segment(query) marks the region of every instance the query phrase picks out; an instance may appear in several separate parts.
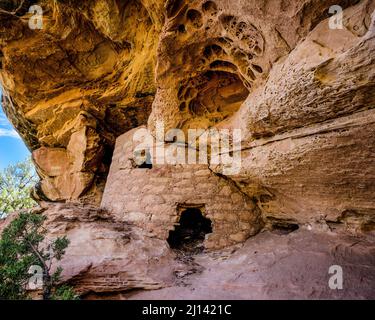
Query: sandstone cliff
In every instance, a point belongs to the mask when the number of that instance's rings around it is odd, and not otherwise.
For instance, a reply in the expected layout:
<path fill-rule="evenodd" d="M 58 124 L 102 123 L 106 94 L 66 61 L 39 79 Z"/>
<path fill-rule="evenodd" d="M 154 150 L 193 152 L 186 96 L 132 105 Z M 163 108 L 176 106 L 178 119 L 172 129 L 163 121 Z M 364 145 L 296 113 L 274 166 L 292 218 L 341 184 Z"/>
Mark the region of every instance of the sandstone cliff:
<path fill-rule="evenodd" d="M 173 284 L 179 267 L 165 240 L 178 222 L 184 210 L 196 206 L 212 223 L 212 232 L 205 240 L 206 249 L 217 249 L 242 243 L 263 230 L 300 228 L 301 237 L 310 238 L 306 230 L 320 233 L 324 244 L 341 242 L 350 247 L 349 232 L 358 237 L 375 229 L 375 54 L 375 0 L 263 0 L 166 0 L 117 0 L 59 1 L 8 0 L 0 2 L 0 77 L 3 90 L 3 109 L 31 151 L 41 181 L 34 191 L 34 197 L 48 210 L 50 235 L 67 234 L 73 241 L 64 266 L 66 277 L 83 293 L 123 292 L 135 288 L 155 289 Z M 230 153 L 241 156 L 241 166 L 239 172 L 227 174 L 223 165 L 212 162 L 195 166 L 155 166 L 145 171 L 134 165 L 131 129 L 147 127 L 157 144 L 157 123 L 163 123 L 165 130 L 176 128 L 187 133 L 189 129 L 241 129 L 240 148 Z M 36 4 L 43 9 L 43 29 L 29 29 L 29 7 Z M 333 4 L 343 9 L 342 28 L 331 28 L 329 9 Z M 363 240 L 368 245 L 359 250 L 357 262 L 373 248 L 373 241 Z M 327 293 L 318 289 L 319 294 L 300 293 L 307 297 L 327 297 Z M 329 240 L 325 234 L 338 229 L 338 234 Z M 202 264 L 212 268 L 212 261 Z M 262 295 L 270 289 L 266 284 Z"/>

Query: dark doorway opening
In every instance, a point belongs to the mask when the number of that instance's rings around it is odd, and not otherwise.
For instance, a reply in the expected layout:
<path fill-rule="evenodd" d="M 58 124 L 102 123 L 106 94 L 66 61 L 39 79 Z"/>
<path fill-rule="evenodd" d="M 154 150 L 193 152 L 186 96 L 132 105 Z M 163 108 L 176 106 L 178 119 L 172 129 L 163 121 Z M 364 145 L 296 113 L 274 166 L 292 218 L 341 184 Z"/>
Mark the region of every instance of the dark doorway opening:
<path fill-rule="evenodd" d="M 184 251 L 190 253 L 196 254 L 202 252 L 204 249 L 203 243 L 205 239 L 205 235 L 212 232 L 211 220 L 203 216 L 201 210 L 197 208 L 187 208 L 181 213 L 181 217 L 178 226 L 176 226 L 175 230 L 170 231 L 169 236 L 167 241 L 172 249 Z"/>

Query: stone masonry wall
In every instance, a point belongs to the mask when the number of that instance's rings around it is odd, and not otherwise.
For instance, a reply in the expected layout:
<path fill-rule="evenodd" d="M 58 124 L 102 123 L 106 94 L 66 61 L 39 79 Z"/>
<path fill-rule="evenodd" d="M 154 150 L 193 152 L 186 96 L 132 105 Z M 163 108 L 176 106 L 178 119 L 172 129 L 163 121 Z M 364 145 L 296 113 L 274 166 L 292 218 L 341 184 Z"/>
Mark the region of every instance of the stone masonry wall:
<path fill-rule="evenodd" d="M 215 249 L 242 242 L 259 231 L 262 225 L 260 213 L 253 201 L 243 194 L 232 184 L 223 178 L 216 175 L 209 170 L 207 165 L 196 164 L 190 165 L 153 165 L 151 169 L 134 167 L 134 150 L 133 135 L 136 129 L 133 129 L 118 138 L 102 202 L 102 207 L 115 214 L 117 219 L 133 223 L 149 232 L 151 236 L 155 236 L 161 239 L 167 239 L 170 231 L 178 224 L 180 215 L 184 208 L 192 207 L 201 209 L 203 215 L 211 220 L 213 232 L 206 236 L 205 245 L 206 249 Z"/>

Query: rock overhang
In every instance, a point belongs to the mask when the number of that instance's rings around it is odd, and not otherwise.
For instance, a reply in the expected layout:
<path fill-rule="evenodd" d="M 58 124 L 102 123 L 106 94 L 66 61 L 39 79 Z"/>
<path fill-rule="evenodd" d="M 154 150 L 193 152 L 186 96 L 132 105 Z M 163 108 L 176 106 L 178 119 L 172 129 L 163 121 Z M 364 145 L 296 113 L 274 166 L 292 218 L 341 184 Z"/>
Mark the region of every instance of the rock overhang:
<path fill-rule="evenodd" d="M 95 0 L 83 3 L 64 1 L 52 6 L 50 1 L 38 1 L 44 9 L 45 20 L 43 30 L 31 30 L 16 18 L 1 14 L 1 77 L 5 91 L 4 106 L 6 113 L 32 150 L 42 181 L 36 196 L 53 201 L 74 201 L 99 204 L 107 179 L 116 138 L 133 128 L 146 124 L 153 131 L 156 121 L 163 121 L 167 128 L 239 128 L 243 131 L 243 169 L 237 176 L 229 177 L 238 188 L 257 203 L 265 217 L 308 223 L 342 220 L 345 212 L 355 212 L 371 225 L 374 207 L 372 154 L 368 146 L 373 137 L 373 61 L 368 58 L 374 50 L 372 19 L 374 1 L 322 1 L 312 8 L 310 1 L 302 0 L 288 4 L 275 0 L 260 5 L 258 1 L 198 1 L 129 1 L 124 3 L 108 0 Z M 345 7 L 343 29 L 329 30 L 328 9 L 333 4 Z M 212 171 L 222 174 L 220 166 L 210 166 Z"/>

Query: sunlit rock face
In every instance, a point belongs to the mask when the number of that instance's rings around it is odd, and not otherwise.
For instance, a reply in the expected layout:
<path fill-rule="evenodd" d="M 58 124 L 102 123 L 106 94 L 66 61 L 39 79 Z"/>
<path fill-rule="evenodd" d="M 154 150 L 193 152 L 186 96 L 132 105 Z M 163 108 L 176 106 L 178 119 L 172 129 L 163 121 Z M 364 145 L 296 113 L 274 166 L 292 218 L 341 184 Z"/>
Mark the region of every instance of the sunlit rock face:
<path fill-rule="evenodd" d="M 210 1 L 158 0 L 23 1 L 13 0 L 0 3 L 0 75 L 4 91 L 3 104 L 6 113 L 31 150 L 41 181 L 33 195 L 41 201 L 82 202 L 98 206 L 101 201 L 106 183 L 116 139 L 134 128 L 145 125 L 154 133 L 157 122 L 163 122 L 165 129 L 242 129 L 241 171 L 231 175 L 224 174 L 220 165 L 208 163 L 211 174 L 227 179 L 259 211 L 265 225 L 277 220 L 292 224 L 319 224 L 344 223 L 354 230 L 371 230 L 374 225 L 375 166 L 373 149 L 375 116 L 374 17 L 375 2 L 371 0 L 353 1 L 267 0 Z M 36 4 L 43 8 L 43 29 L 31 30 L 28 25 L 28 7 Z M 332 5 L 340 5 L 344 11 L 342 28 L 332 29 L 329 10 Z"/>
<path fill-rule="evenodd" d="M 42 180 L 40 193 L 49 200 L 75 200 L 87 197 L 88 202 L 99 202 L 116 137 L 133 127 L 147 122 L 156 88 L 154 79 L 159 32 L 163 24 L 163 3 L 131 1 L 27 1 L 29 5 L 37 3 L 43 8 L 43 30 L 29 30 L 27 20 L 31 15 L 19 10 L 15 16 L 0 13 L 1 78 L 5 93 L 4 102 L 5 111 L 31 149 Z M 17 10 L 20 1 L 7 1 L 0 4 L 4 10 Z M 50 167 L 60 167 L 59 175 L 45 169 L 43 164 L 47 160 Z M 57 147 L 65 156 L 53 157 Z M 67 169 L 64 157 L 73 163 Z"/>
<path fill-rule="evenodd" d="M 374 264 L 375 187 L 375 0 L 86 0 L 2 0 L 0 4 L 0 73 L 4 111 L 30 149 L 41 180 L 33 192 L 46 214 L 47 239 L 67 235 L 70 244 L 62 261 L 63 277 L 83 298 L 190 298 L 194 299 L 305 298 L 374 298 Z M 132 134 L 146 127 L 156 145 L 166 142 L 186 147 L 178 137 L 160 138 L 157 134 L 160 123 L 166 130 L 179 128 L 185 137 L 189 129 L 241 131 L 236 141 L 230 139 L 229 157 L 240 159 L 239 169 L 228 173 L 224 164 L 214 162 L 213 145 L 208 141 L 207 163 L 135 166 Z M 336 263 L 345 268 L 345 290 L 331 290 L 327 285 L 327 269 Z M 34 13 L 28 13 L 31 5 L 39 5 L 43 12 L 41 29 L 31 29 L 28 24 Z M 332 18 L 332 5 L 342 7 L 342 24 L 337 16 Z M 188 147 L 200 152 L 194 139 Z M 0 221 L 0 232 L 11 221 Z M 198 231 L 189 229 L 190 216 Z"/>

